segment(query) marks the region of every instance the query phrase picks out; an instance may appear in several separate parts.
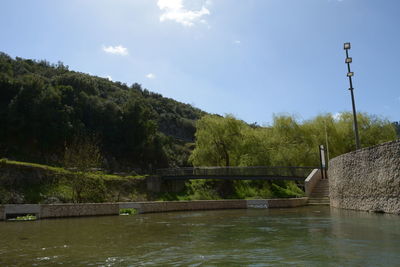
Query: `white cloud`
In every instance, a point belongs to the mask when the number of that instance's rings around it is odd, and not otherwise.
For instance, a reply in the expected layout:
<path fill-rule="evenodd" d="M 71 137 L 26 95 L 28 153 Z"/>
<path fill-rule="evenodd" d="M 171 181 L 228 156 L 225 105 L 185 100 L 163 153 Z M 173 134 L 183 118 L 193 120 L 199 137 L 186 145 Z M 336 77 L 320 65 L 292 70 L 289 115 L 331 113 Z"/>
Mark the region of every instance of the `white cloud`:
<path fill-rule="evenodd" d="M 238 45 L 242 43 L 241 42 L 240 40 L 236 40 L 234 41 L 233 42 L 233 43 Z"/>
<path fill-rule="evenodd" d="M 185 8 L 183 4 L 183 0 L 158 0 L 157 4 L 160 10 L 164 11 L 163 12 L 160 17 L 160 21 L 162 22 L 167 20 L 171 20 L 181 24 L 185 26 L 190 27 L 194 25 L 196 22 L 205 23 L 207 22 L 202 17 L 206 15 L 210 15 L 210 11 L 205 7 L 210 4 L 210 0 L 206 1 L 204 5 L 202 5 L 200 10 L 189 10 Z"/>
<path fill-rule="evenodd" d="M 103 50 L 104 52 L 112 54 L 125 56 L 128 55 L 128 50 L 127 48 L 122 46 L 123 45 L 119 45 L 117 46 L 103 46 Z"/>
<path fill-rule="evenodd" d="M 151 79 L 155 79 L 156 78 L 155 74 L 151 73 L 150 73 L 146 75 L 146 78 Z"/>
<path fill-rule="evenodd" d="M 112 77 L 110 75 L 106 75 L 106 78 L 110 81 L 112 81 Z"/>

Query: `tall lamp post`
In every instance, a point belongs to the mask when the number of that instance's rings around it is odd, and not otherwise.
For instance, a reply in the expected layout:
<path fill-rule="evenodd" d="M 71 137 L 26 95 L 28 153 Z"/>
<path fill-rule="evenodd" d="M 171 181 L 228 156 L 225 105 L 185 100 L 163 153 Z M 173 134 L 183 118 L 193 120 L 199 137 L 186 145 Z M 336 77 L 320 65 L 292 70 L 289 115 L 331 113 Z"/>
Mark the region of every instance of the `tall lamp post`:
<path fill-rule="evenodd" d="M 352 107 L 353 111 L 354 129 L 355 135 L 356 149 L 360 149 L 360 143 L 358 130 L 358 126 L 356 112 L 354 96 L 353 90 L 354 90 L 352 82 L 352 77 L 354 76 L 354 72 L 351 72 L 350 67 L 350 63 L 352 63 L 352 59 L 348 54 L 348 50 L 352 49 L 351 48 L 351 44 L 348 42 L 349 43 L 344 43 L 344 49 L 346 52 L 346 56 L 345 63 L 347 64 L 348 70 L 347 76 L 349 79 L 350 87 L 349 89 L 351 93 Z"/>

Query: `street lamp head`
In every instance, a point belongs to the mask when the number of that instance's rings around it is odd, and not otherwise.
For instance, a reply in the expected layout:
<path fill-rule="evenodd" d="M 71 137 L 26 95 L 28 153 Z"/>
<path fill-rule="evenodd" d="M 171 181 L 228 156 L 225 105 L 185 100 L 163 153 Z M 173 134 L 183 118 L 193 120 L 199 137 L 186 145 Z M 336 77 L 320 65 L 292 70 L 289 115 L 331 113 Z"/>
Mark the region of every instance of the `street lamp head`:
<path fill-rule="evenodd" d="M 352 58 L 351 57 L 347 57 L 345 60 L 345 63 L 352 63 Z"/>
<path fill-rule="evenodd" d="M 348 72 L 347 75 L 347 77 L 353 77 L 354 76 L 354 72 Z"/>
<path fill-rule="evenodd" d="M 346 42 L 348 43 L 344 43 L 344 50 L 346 50 L 351 49 L 351 45 L 350 42 Z"/>

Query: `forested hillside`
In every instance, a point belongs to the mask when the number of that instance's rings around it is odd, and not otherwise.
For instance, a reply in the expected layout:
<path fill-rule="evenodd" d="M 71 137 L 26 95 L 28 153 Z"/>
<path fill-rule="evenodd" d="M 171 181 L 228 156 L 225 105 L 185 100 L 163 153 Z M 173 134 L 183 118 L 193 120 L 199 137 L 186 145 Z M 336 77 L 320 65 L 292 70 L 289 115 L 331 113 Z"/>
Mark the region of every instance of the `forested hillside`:
<path fill-rule="evenodd" d="M 18 58 L 14 59 L 4 53 L 0 53 L 0 157 L 56 165 L 62 165 L 65 148 L 78 139 L 95 140 L 103 155 L 103 167 L 114 171 L 135 169 L 147 170 L 151 168 L 179 165 L 187 165 L 191 145 L 194 141 L 195 123 L 205 112 L 193 107 L 162 96 L 142 88 L 140 84 L 127 85 L 119 82 L 112 82 L 107 79 L 69 70 L 63 63 L 51 64 L 49 62 Z"/>

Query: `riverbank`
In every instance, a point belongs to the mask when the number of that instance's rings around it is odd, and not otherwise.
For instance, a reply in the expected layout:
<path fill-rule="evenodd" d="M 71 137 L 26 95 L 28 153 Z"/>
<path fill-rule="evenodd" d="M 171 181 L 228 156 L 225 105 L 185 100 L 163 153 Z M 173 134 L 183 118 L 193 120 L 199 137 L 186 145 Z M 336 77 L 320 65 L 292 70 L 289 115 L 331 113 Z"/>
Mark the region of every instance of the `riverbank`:
<path fill-rule="evenodd" d="M 18 216 L 30 214 L 35 215 L 37 219 L 73 217 L 99 216 L 110 215 L 120 215 L 120 209 L 135 209 L 140 213 L 152 213 L 161 212 L 184 211 L 207 210 L 229 209 L 268 208 L 288 208 L 306 206 L 308 198 L 304 197 L 302 198 L 276 199 L 242 200 L 209 200 L 187 201 L 159 201 L 137 202 L 101 203 L 79 203 L 57 204 L 12 204 L 0 205 L 0 220 L 6 220 Z"/>

